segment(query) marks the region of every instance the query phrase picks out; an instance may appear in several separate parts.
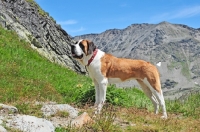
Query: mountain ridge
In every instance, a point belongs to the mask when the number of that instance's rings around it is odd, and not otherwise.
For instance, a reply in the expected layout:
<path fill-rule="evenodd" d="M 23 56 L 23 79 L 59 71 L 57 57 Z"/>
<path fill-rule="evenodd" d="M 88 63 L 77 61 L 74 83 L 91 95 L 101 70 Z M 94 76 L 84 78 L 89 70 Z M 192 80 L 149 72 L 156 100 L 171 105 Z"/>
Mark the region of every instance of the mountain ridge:
<path fill-rule="evenodd" d="M 158 24 L 149 24 L 145 23 L 141 24 L 133 24 L 123 29 L 110 29 L 103 32 L 99 34 L 93 34 L 77 36 L 73 38 L 74 40 L 83 39 L 88 39 L 92 41 L 96 44 L 98 48 L 106 52 L 118 57 L 136 59 L 140 59 L 151 62 L 155 65 L 159 63 L 161 64 L 161 67 L 157 66 L 160 72 L 161 76 L 161 82 L 165 92 L 169 92 L 174 90 L 182 92 L 183 91 L 188 92 L 188 90 L 199 89 L 199 85 L 200 83 L 199 79 L 200 75 L 199 63 L 200 49 L 200 33 L 199 29 L 195 29 L 183 24 L 172 24 L 165 21 Z M 134 82 L 129 82 L 117 86 L 124 87 L 130 87 L 137 84 Z"/>

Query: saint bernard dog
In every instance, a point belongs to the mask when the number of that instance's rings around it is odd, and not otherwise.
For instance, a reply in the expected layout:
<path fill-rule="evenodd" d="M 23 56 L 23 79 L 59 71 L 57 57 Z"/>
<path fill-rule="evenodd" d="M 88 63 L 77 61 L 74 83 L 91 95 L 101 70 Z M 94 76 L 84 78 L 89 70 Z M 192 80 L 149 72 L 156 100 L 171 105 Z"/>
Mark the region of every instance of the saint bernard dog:
<path fill-rule="evenodd" d="M 159 106 L 161 106 L 162 110 L 163 113 L 162 118 L 167 118 L 167 114 L 163 94 L 161 88 L 159 73 L 156 67 L 150 63 L 142 60 L 135 60 L 122 58 L 118 58 L 104 52 L 99 49 L 97 49 L 93 42 L 92 42 L 88 40 L 80 40 L 70 45 L 73 58 L 77 59 L 83 66 L 86 66 L 87 70 L 89 73 L 89 75 L 93 81 L 95 86 L 95 113 L 99 113 L 101 110 L 106 99 L 106 95 L 107 85 L 109 84 L 121 82 L 129 80 L 134 79 L 139 83 L 142 89 L 146 95 L 152 102 L 154 106 L 154 111 L 156 115 L 159 111 Z"/>

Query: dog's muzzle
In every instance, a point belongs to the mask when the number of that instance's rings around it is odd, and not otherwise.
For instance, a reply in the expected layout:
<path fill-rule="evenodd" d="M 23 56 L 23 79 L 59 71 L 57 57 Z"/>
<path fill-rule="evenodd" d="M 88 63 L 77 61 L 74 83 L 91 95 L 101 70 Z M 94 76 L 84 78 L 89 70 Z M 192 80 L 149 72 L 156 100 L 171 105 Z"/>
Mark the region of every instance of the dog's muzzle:
<path fill-rule="evenodd" d="M 73 58 L 80 59 L 84 58 L 83 57 L 83 54 L 79 55 L 76 53 L 76 50 L 75 47 L 76 49 L 75 45 L 71 45 L 71 51 Z"/>

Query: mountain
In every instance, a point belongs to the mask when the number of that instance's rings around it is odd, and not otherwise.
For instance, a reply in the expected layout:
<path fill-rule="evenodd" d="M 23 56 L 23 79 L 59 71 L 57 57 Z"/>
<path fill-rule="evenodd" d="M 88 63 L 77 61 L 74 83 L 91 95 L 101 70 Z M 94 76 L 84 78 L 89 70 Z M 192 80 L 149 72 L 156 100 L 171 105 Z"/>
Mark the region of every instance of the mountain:
<path fill-rule="evenodd" d="M 100 49 L 106 52 L 114 55 L 118 57 L 137 59 L 142 59 L 150 62 L 159 66 L 157 66 L 161 76 L 162 88 L 164 89 L 164 93 L 174 97 L 173 94 L 180 94 L 180 96 L 188 91 L 199 90 L 200 78 L 200 29 L 196 29 L 189 27 L 185 25 L 177 24 L 173 24 L 166 22 L 162 22 L 158 24 L 133 24 L 124 29 L 111 29 L 106 31 L 99 34 L 89 34 L 73 37 L 74 40 L 84 39 L 88 39 L 94 42 L 98 47 Z M 118 86 L 125 87 L 130 87 L 133 85 L 138 85 L 134 82 L 129 82 L 122 84 L 118 84 Z"/>
<path fill-rule="evenodd" d="M 32 47 L 36 50 L 42 55 L 48 58 L 51 62 L 55 62 L 62 65 L 81 73 L 85 73 L 85 69 L 82 67 L 72 58 L 69 45 L 71 42 L 71 38 L 69 34 L 67 34 L 67 32 L 62 29 L 60 25 L 56 24 L 56 21 L 46 12 L 41 9 L 34 1 L 35 0 L 0 0 L 0 25 L 9 30 L 12 30 L 16 32 L 20 37 L 20 38 L 24 39 L 30 43 Z"/>

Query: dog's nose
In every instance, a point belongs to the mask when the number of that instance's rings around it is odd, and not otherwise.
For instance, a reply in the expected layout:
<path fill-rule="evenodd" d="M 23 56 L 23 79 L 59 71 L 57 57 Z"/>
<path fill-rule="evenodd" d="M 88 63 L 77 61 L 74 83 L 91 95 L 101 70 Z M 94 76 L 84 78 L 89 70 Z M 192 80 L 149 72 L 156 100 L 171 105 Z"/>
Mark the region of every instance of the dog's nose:
<path fill-rule="evenodd" d="M 71 45 L 71 53 L 74 54 L 75 52 L 75 45 Z"/>
<path fill-rule="evenodd" d="M 74 51 L 75 49 L 75 45 L 71 45 L 71 51 Z"/>
<path fill-rule="evenodd" d="M 75 46 L 76 45 L 70 45 L 72 50 L 72 47 L 74 50 Z"/>

